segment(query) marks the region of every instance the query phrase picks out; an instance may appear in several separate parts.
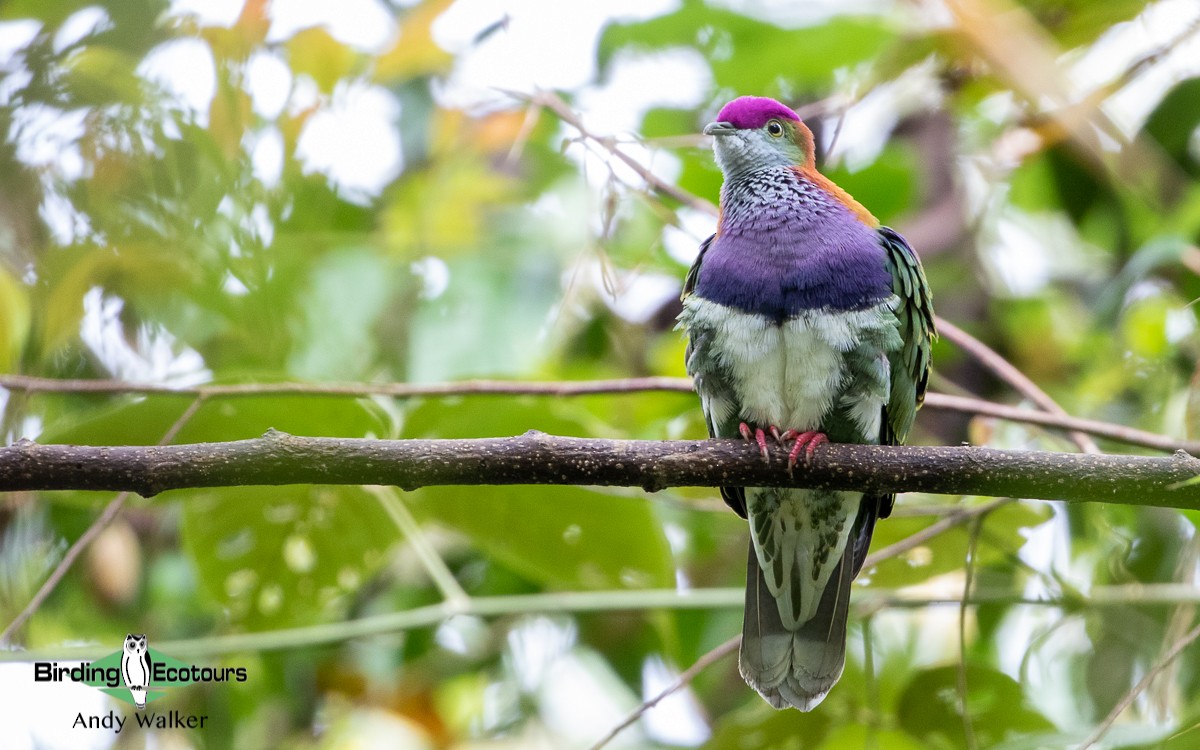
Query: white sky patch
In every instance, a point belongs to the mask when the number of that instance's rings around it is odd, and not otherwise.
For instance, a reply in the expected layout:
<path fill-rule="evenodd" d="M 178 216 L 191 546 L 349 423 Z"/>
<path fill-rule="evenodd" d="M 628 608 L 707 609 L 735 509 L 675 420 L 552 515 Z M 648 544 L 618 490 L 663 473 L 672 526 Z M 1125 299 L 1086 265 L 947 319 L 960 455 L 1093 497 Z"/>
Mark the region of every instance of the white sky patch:
<path fill-rule="evenodd" d="M 61 682 L 33 683 L 33 666 L 31 662 L 0 663 L 0 693 L 5 696 L 5 713 L 3 737 L 5 750 L 33 750 L 37 748 L 69 747 L 84 750 L 107 750 L 115 745 L 118 736 L 112 728 L 86 729 L 72 726 L 77 714 L 105 716 L 114 706 L 114 700 L 96 688 L 69 680 Z M 64 660 L 57 665 L 68 669 L 78 666 L 81 662 Z M 126 731 L 134 720 L 127 714 Z"/>
<path fill-rule="evenodd" d="M 152 50 L 137 68 L 138 74 L 147 80 L 159 85 L 173 96 L 177 104 L 192 115 L 198 124 L 206 127 L 208 120 L 208 110 L 216 89 L 215 61 L 208 45 L 200 39 L 182 38 L 161 44 Z"/>
<path fill-rule="evenodd" d="M 636 324 L 643 324 L 668 301 L 679 294 L 679 278 L 673 275 L 632 271 L 626 272 L 611 268 L 607 274 L 611 283 L 606 284 L 605 269 L 597 262 L 589 265 L 589 275 L 597 294 L 614 313 L 626 320 Z"/>
<path fill-rule="evenodd" d="M 992 240 L 985 245 L 985 257 L 995 278 L 1002 283 L 1008 293 L 1019 296 L 1028 296 L 1036 293 L 1053 280 L 1061 278 L 1103 281 L 1111 260 L 1103 251 L 1086 242 L 1066 216 L 1057 212 L 1026 212 L 1008 205 L 995 220 L 994 229 L 984 234 Z"/>
<path fill-rule="evenodd" d="M 576 146 L 568 149 L 567 155 L 583 165 L 583 172 L 594 189 L 603 189 L 614 174 L 622 183 L 636 187 L 646 184 L 641 176 L 621 160 L 611 156 L 594 144 L 590 144 L 586 147 Z M 665 151 L 644 146 L 637 142 L 628 141 L 620 144 L 620 150 L 639 164 L 646 168 L 657 178 L 668 184 L 674 184 L 682 171 L 682 164 L 675 155 Z M 575 138 L 579 134 L 574 128 L 563 124 L 562 131 L 564 138 Z M 605 131 L 597 129 L 590 132 L 599 135 L 608 135 Z"/>
<path fill-rule="evenodd" d="M 381 52 L 394 35 L 396 26 L 394 14 L 376 0 L 337 0 L 336 4 L 323 0 L 273 0 L 270 6 L 271 26 L 267 36 L 267 42 L 279 42 L 289 38 L 302 29 L 317 26 L 323 27 L 337 40 L 366 52 Z"/>
<path fill-rule="evenodd" d="M 576 109 L 585 113 L 584 124 L 593 134 L 623 137 L 627 140 L 619 145 L 621 150 L 669 185 L 678 179 L 682 166 L 675 154 L 644 146 L 635 140 L 645 111 L 655 107 L 690 108 L 699 103 L 711 85 L 711 76 L 702 58 L 693 51 L 681 50 L 654 55 L 624 56 L 616 61 L 610 79 L 604 86 L 585 88 L 579 95 Z M 609 177 L 610 170 L 624 183 L 636 186 L 643 184 L 642 178 L 624 162 L 593 148 L 574 147 L 567 151 L 570 156 L 584 165 L 590 184 L 599 189 Z M 563 124 L 563 136 L 569 138 L 579 135 L 573 127 Z"/>
<path fill-rule="evenodd" d="M 23 67 L 21 69 L 11 72 L 6 72 L 0 79 L 0 106 L 8 106 L 14 94 L 23 89 L 32 81 L 32 73 L 27 69 Z M 0 63 L 0 73 L 6 70 Z"/>
<path fill-rule="evenodd" d="M 548 617 L 536 616 L 526 618 L 509 631 L 507 638 L 508 646 L 507 661 L 523 689 L 529 692 L 536 690 L 544 681 L 553 664 L 567 654 L 578 638 L 574 621 L 555 620 Z"/>
<path fill-rule="evenodd" d="M 443 259 L 434 256 L 427 256 L 411 263 L 410 270 L 421 280 L 422 286 L 420 297 L 425 300 L 437 299 L 447 290 L 450 282 L 450 269 Z"/>
<path fill-rule="evenodd" d="M 1079 720 L 1078 695 L 1061 687 L 1076 684 L 1078 660 L 1084 655 L 1092 653 L 1094 646 L 1088 633 L 1085 619 L 1077 615 L 1070 615 L 1055 607 L 1041 606 L 1018 606 L 1012 608 L 999 627 L 995 642 L 1002 645 L 998 660 L 1001 670 L 1020 682 L 1026 696 L 1038 696 L 1038 710 L 1060 726 L 1069 726 Z"/>
<path fill-rule="evenodd" d="M 39 212 L 57 243 L 61 245 L 68 245 L 87 237 L 92 230 L 89 218 L 77 210 L 69 199 L 56 189 L 48 189 L 39 208 Z"/>
<path fill-rule="evenodd" d="M 315 81 L 307 75 L 300 75 L 294 79 L 290 96 L 287 101 L 287 107 L 290 114 L 298 114 L 319 104 L 322 98 L 321 92 Z"/>
<path fill-rule="evenodd" d="M 1137 60 L 1160 49 L 1165 42 L 1174 39 L 1187 27 L 1200 19 L 1200 7 L 1192 0 L 1163 0 L 1148 6 L 1136 19 L 1114 26 L 1083 54 L 1068 56 L 1071 62 L 1067 76 L 1082 90 L 1092 90 L 1113 80 Z M 1135 80 L 1105 101 L 1104 109 L 1127 133 L 1131 133 L 1141 125 L 1165 92 L 1181 80 L 1200 73 L 1200 36 L 1194 33 L 1153 66 L 1141 72 Z"/>
<path fill-rule="evenodd" d="M 480 658 L 493 647 L 492 633 L 488 623 L 479 617 L 458 615 L 444 622 L 436 629 L 434 637 L 437 643 L 444 648 L 455 653 L 472 658 Z"/>
<path fill-rule="evenodd" d="M 642 722 L 651 737 L 665 744 L 672 745 L 697 746 L 707 740 L 711 733 L 703 717 L 700 705 L 691 689 L 686 687 L 669 695 L 644 714 Z M 672 684 L 679 676 L 678 670 L 668 666 L 658 655 L 644 661 L 642 672 L 642 686 L 643 700 L 653 699 Z"/>
<path fill-rule="evenodd" d="M 359 83 L 347 85 L 339 84 L 330 107 L 314 114 L 305 127 L 297 143 L 297 157 L 305 164 L 305 171 L 323 173 L 345 190 L 349 199 L 362 199 L 376 195 L 399 174 L 402 168 L 402 157 L 395 123 L 399 115 L 399 104 L 391 94 L 382 88 Z"/>
<path fill-rule="evenodd" d="M 588 88 L 580 94 L 578 108 L 588 113 L 587 125 L 601 134 L 639 133 L 642 117 L 647 110 L 658 107 L 687 109 L 699 104 L 712 87 L 711 71 L 703 57 L 695 49 L 679 49 L 653 54 L 619 55 L 615 62 L 609 81 L 599 88 Z"/>
<path fill-rule="evenodd" d="M 226 269 L 222 282 L 222 291 L 232 296 L 244 296 L 249 293 L 249 288 L 239 279 Z"/>
<path fill-rule="evenodd" d="M 287 104 L 292 85 L 292 73 L 287 63 L 277 54 L 261 49 L 250 56 L 245 70 L 247 90 L 251 97 L 253 109 L 259 115 L 267 119 L 273 119 L 279 116 Z"/>
<path fill-rule="evenodd" d="M 608 21 L 642 19 L 660 15 L 678 6 L 678 0 L 612 0 L 602 3 L 570 3 L 557 0 L 515 0 L 502 4 L 484 0 L 460 0 L 434 22 L 432 32 L 437 43 L 457 56 L 455 69 L 440 99 L 447 106 L 469 107 L 487 103 L 511 104 L 511 100 L 497 89 L 532 91 L 538 88 L 557 89 L 575 89 L 591 81 L 595 73 L 595 50 L 601 29 Z M 476 45 L 475 37 L 489 26 L 506 18 L 506 28 L 496 31 Z M 663 95 L 668 89 L 659 83 L 658 94 Z"/>
<path fill-rule="evenodd" d="M 264 203 L 256 203 L 252 208 L 247 219 L 248 228 L 265 247 L 272 244 L 274 236 L 275 226 L 270 217 L 270 211 Z"/>
<path fill-rule="evenodd" d="M 1196 317 L 1190 307 L 1171 309 L 1167 314 L 1165 324 L 1165 336 L 1168 341 L 1177 345 L 1192 336 L 1196 329 Z"/>
<path fill-rule="evenodd" d="M 564 739 L 565 743 L 559 746 L 583 747 L 605 733 L 638 704 L 637 698 L 619 678 L 605 659 L 589 649 L 578 648 L 552 663 L 537 693 L 541 714 L 547 726 Z M 641 732 L 626 731 L 609 743 L 610 748 L 633 748 L 643 746 Z"/>
<path fill-rule="evenodd" d="M 77 149 L 77 141 L 83 134 L 87 110 L 79 109 L 66 112 L 58 108 L 39 103 L 34 103 L 14 109 L 12 127 L 15 132 L 16 155 L 19 160 L 32 167 L 47 167 L 57 164 L 63 152 L 69 149 Z"/>
<path fill-rule="evenodd" d="M 253 175 L 268 188 L 277 186 L 280 180 L 284 163 L 284 153 L 285 147 L 282 135 L 278 128 L 272 126 L 257 131 L 253 136 L 252 142 L 248 144 Z"/>
<path fill-rule="evenodd" d="M 53 50 L 58 53 L 98 32 L 112 28 L 111 18 L 103 8 L 96 6 L 89 6 L 74 13 L 61 24 L 53 39 Z"/>
<path fill-rule="evenodd" d="M 205 368 L 203 359 L 199 353 L 189 347 L 179 347 L 174 336 L 160 325 L 139 324 L 133 345 L 127 340 L 121 316 L 124 301 L 117 297 L 106 295 L 101 287 L 94 287 L 85 294 L 83 302 L 84 314 L 80 332 L 81 340 L 94 354 L 102 365 L 113 377 L 130 382 L 161 383 L 179 386 L 195 385 L 211 380 L 211 372 Z"/>
<path fill-rule="evenodd" d="M 41 22 L 30 19 L 20 19 L 22 20 L 9 21 L 0 23 L 0 70 L 10 70 L 11 60 L 34 39 L 42 27 Z"/>
<path fill-rule="evenodd" d="M 891 82 L 874 88 L 846 111 L 838 133 L 839 116 L 835 114 L 829 118 L 823 131 L 824 145 L 827 150 L 831 144 L 834 149 L 828 154 L 831 162 L 844 164 L 850 171 L 854 172 L 872 165 L 886 145 L 898 121 L 911 112 L 935 108 L 941 98 L 935 65 L 931 62 L 910 69 Z M 837 141 L 832 141 L 837 132 Z"/>
<path fill-rule="evenodd" d="M 168 13 L 172 16 L 193 15 L 203 25 L 226 27 L 232 27 L 239 17 L 244 6 L 246 0 L 173 0 Z"/>
<path fill-rule="evenodd" d="M 1049 503 L 1053 515 L 1043 523 L 1021 530 L 1021 534 L 1025 540 L 1018 552 L 1020 559 L 1029 565 L 1031 570 L 1043 571 L 1059 577 L 1070 584 L 1084 590 L 1088 587 L 1090 575 L 1073 575 L 1071 568 L 1071 550 L 1070 523 L 1062 503 Z M 1023 595 L 1031 599 L 1059 597 L 1062 592 L 1059 584 L 1042 576 L 1031 575 L 1025 583 Z M 1001 663 L 1009 666 L 1014 677 L 1019 675 L 1019 666 L 1025 655 L 1027 644 L 1003 642 L 1000 651 Z"/>
<path fill-rule="evenodd" d="M 662 241 L 667 253 L 672 259 L 690 267 L 697 256 L 701 242 L 715 231 L 716 218 L 705 212 L 686 207 L 679 210 L 676 215 L 681 226 L 666 225 L 663 230 Z"/>
<path fill-rule="evenodd" d="M 1050 280 L 1050 269 L 1042 239 L 1032 227 L 1008 217 L 1001 217 L 996 227 L 996 240 L 987 247 L 986 253 L 994 272 L 1008 293 L 1018 296 L 1028 296 L 1038 293 Z"/>
<path fill-rule="evenodd" d="M 798 27 L 814 25 L 837 15 L 863 15 L 882 12 L 893 5 L 893 0 L 807 0 L 803 3 L 792 0 L 709 0 L 712 5 L 729 9 L 735 12 L 787 27 Z"/>

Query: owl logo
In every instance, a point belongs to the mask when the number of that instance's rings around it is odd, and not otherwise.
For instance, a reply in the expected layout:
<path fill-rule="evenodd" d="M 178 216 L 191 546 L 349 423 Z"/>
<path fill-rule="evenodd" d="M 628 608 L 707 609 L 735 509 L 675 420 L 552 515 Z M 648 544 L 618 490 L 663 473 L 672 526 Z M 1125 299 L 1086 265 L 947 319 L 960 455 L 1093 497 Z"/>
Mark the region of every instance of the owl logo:
<path fill-rule="evenodd" d="M 130 691 L 135 705 L 138 710 L 144 709 L 151 676 L 151 661 L 148 650 L 146 634 L 127 634 L 123 646 L 123 653 L 121 661 L 121 672 L 126 686 Z"/>

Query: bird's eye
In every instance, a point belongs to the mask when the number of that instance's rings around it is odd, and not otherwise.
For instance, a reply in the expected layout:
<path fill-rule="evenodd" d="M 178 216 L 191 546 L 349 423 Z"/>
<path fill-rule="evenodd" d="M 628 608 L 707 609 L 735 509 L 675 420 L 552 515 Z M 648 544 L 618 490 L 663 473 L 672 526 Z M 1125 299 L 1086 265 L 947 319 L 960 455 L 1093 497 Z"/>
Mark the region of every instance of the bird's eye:
<path fill-rule="evenodd" d="M 774 137 L 780 137 L 784 134 L 784 129 L 781 123 L 776 120 L 770 120 L 765 127 L 768 134 Z"/>

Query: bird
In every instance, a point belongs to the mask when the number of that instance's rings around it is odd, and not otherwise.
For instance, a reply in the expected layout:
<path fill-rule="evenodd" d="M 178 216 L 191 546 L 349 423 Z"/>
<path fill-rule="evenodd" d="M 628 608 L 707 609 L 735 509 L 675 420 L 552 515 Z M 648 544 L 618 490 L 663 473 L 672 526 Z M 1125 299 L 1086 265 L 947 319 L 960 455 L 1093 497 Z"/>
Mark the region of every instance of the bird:
<path fill-rule="evenodd" d="M 716 232 L 704 241 L 685 279 L 679 325 L 687 335 L 686 359 L 711 438 L 746 438 L 770 463 L 772 442 L 785 446 L 789 473 L 828 442 L 895 445 L 906 440 L 926 391 L 935 329 L 930 289 L 918 256 L 900 234 L 882 225 L 869 211 L 815 168 L 814 136 L 794 110 L 771 98 L 744 96 L 730 101 L 702 131 L 713 138 L 714 155 L 723 175 Z M 739 673 L 772 707 L 813 710 L 843 674 L 850 585 L 862 568 L 876 521 L 890 515 L 894 494 L 773 487 L 721 487 L 722 499 L 750 525 L 746 596 Z"/>

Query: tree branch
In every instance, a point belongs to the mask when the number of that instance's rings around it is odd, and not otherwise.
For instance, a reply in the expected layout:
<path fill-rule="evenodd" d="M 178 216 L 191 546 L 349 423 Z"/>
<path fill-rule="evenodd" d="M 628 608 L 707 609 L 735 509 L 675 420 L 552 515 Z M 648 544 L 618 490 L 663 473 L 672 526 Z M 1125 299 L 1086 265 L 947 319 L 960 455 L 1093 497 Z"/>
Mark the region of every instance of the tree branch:
<path fill-rule="evenodd" d="M 250 397 L 290 394 L 316 396 L 420 398 L 483 395 L 567 397 L 655 392 L 692 393 L 691 378 L 666 376 L 570 381 L 515 381 L 482 379 L 437 383 L 320 383 L 284 382 L 198 385 L 179 387 L 161 384 L 99 379 L 59 379 L 20 375 L 0 375 L 0 388 L 36 393 L 66 393 L 184 395 L 202 396 L 207 399 Z M 1007 405 L 976 398 L 932 392 L 926 395 L 925 407 L 993 417 L 1014 422 L 1034 424 L 1054 429 L 1079 431 L 1118 442 L 1166 451 L 1184 450 L 1194 455 L 1200 455 L 1200 441 L 1189 441 L 1113 423 L 1058 414 Z"/>
<path fill-rule="evenodd" d="M 969 353 L 996 375 L 1047 413 L 1060 417 L 1067 417 L 1067 413 L 1058 403 L 1022 372 L 993 349 L 953 324 L 939 317 L 936 322 L 939 335 L 954 343 Z M 1100 451 L 1093 440 L 1083 430 L 1071 430 L 1070 437 L 1084 453 L 1099 453 Z"/>
<path fill-rule="evenodd" d="M 80 555 L 120 513 L 129 495 L 129 491 L 123 490 L 107 504 L 101 513 L 69 548 L 42 585 L 22 610 L 0 633 L 0 644 L 10 643 L 13 635 L 23 626 L 55 589 Z M 205 400 L 204 395 L 198 395 L 167 430 L 157 445 L 164 445 L 170 443 L 197 412 Z"/>
<path fill-rule="evenodd" d="M 180 657 L 212 657 L 221 655 L 313 647 L 436 625 L 453 616 L 500 617 L 532 613 L 578 613 L 676 609 L 741 609 L 744 603 L 745 587 L 686 589 L 637 589 L 555 592 L 472 597 L 465 605 L 457 606 L 444 601 L 411 609 L 364 616 L 356 619 L 273 630 L 222 634 L 182 640 L 156 642 L 156 648 Z M 1055 607 L 1073 611 L 1078 609 L 1139 606 L 1156 607 L 1200 603 L 1200 590 L 1176 584 L 1100 585 L 1084 596 L 1032 598 L 1007 590 L 973 592 L 969 604 L 999 604 Z M 917 588 L 879 590 L 856 585 L 851 603 L 860 615 L 870 615 L 887 608 L 918 609 L 933 606 L 960 606 L 959 596 L 931 596 Z M 48 660 L 94 660 L 112 651 L 111 645 L 95 643 L 87 645 L 55 645 L 26 650 L 0 650 L 0 663 Z"/>
<path fill-rule="evenodd" d="M 592 133 L 584 126 L 581 116 L 555 93 L 551 91 L 541 91 L 531 94 L 515 91 L 505 92 L 517 99 L 550 109 L 563 121 L 578 130 L 582 138 L 596 143 L 635 172 L 652 189 L 696 210 L 715 216 L 718 208 L 708 201 L 659 178 L 649 169 L 620 149 L 613 137 L 605 137 Z"/>
<path fill-rule="evenodd" d="M 656 706 L 663 700 L 689 683 L 701 672 L 709 666 L 739 649 L 741 642 L 741 633 L 719 645 L 703 655 L 693 664 L 683 672 L 669 685 L 652 698 L 644 701 L 591 746 L 587 750 L 600 750 L 652 708 Z"/>
<path fill-rule="evenodd" d="M 640 486 L 651 492 L 671 486 L 797 486 L 880 492 L 915 491 L 1084 502 L 1093 501 L 1200 509 L 1200 484 L 1188 481 L 1200 474 L 1200 460 L 1180 451 L 1168 457 L 1077 454 L 964 447 L 830 445 L 819 448 L 811 466 L 797 466 L 792 475 L 785 469 L 784 449 L 776 447 L 769 463 L 760 460 L 756 448 L 738 440 L 664 441 L 608 440 L 553 436 L 533 431 L 516 437 L 445 440 L 385 440 L 299 437 L 270 430 L 262 439 L 169 446 L 122 446 L 114 447 L 41 445 L 25 440 L 0 450 L 0 490 L 130 490 L 148 497 L 173 488 L 298 484 L 383 484 L 410 490 L 426 485 L 545 484 Z"/>

